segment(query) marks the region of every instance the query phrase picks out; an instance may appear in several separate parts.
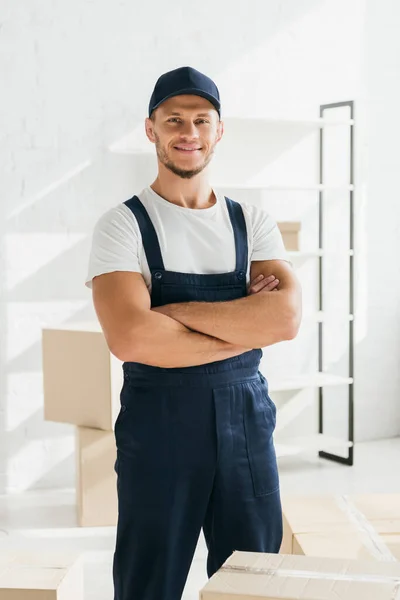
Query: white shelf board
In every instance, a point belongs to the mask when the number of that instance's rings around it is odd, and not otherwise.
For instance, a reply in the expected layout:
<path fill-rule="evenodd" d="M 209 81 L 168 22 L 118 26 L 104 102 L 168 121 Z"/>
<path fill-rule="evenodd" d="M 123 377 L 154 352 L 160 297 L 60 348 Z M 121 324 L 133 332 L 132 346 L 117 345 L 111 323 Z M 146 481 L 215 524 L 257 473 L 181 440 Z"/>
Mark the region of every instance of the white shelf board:
<path fill-rule="evenodd" d="M 324 322 L 326 313 L 323 311 L 317 311 L 315 314 L 315 320 L 320 323 L 322 323 Z M 354 321 L 354 316 L 353 314 L 349 314 L 348 316 L 348 320 L 350 321 Z"/>
<path fill-rule="evenodd" d="M 313 258 L 318 257 L 323 255 L 323 251 L 316 249 L 318 250 L 302 251 L 293 251 L 288 250 L 287 253 L 289 257 L 294 259 L 299 258 Z"/>
<path fill-rule="evenodd" d="M 301 126 L 318 129 L 327 126 L 338 126 L 347 125 L 349 126 L 354 124 L 354 119 L 340 119 L 334 120 L 332 119 L 320 118 L 284 117 L 276 115 L 261 117 L 255 117 L 251 115 L 244 116 L 222 116 L 222 121 L 228 126 L 243 122 L 244 123 L 248 122 L 259 123 L 261 126 L 269 124 L 287 126 Z"/>
<path fill-rule="evenodd" d="M 338 376 L 326 373 L 317 373 L 313 374 L 301 375 L 292 378 L 278 379 L 272 378 L 268 380 L 268 388 L 269 392 L 274 392 L 294 390 L 298 390 L 308 388 L 315 388 L 329 386 L 347 385 L 353 383 L 353 379 L 348 377 Z"/>
<path fill-rule="evenodd" d="M 312 184 L 278 184 L 233 182 L 216 182 L 212 184 L 214 188 L 221 190 L 226 189 L 238 190 L 281 191 L 351 191 L 355 189 L 353 184 L 340 185 Z"/>
<path fill-rule="evenodd" d="M 320 249 L 304 251 L 301 250 L 297 251 L 287 251 L 288 255 L 294 259 L 299 258 L 311 258 L 327 256 L 340 256 L 347 257 L 354 256 L 354 251 L 350 250 L 345 252 L 333 252 L 327 251 Z"/>
<path fill-rule="evenodd" d="M 304 313 L 302 316 L 302 320 L 301 327 L 310 327 L 317 323 L 323 323 L 327 321 L 332 322 L 338 325 L 338 326 L 342 326 L 346 321 L 345 316 L 336 317 L 331 315 L 327 315 L 324 311 L 317 311 L 313 313 L 311 312 Z M 348 313 L 347 318 L 348 322 L 354 322 L 354 315 Z"/>
<path fill-rule="evenodd" d="M 313 434 L 313 435 L 296 438 L 292 438 L 283 442 L 275 442 L 275 449 L 278 458 L 282 457 L 295 455 L 304 452 L 312 450 L 316 451 L 321 450 L 330 451 L 339 448 L 346 452 L 348 448 L 353 446 L 353 443 L 348 441 L 323 434 Z"/>

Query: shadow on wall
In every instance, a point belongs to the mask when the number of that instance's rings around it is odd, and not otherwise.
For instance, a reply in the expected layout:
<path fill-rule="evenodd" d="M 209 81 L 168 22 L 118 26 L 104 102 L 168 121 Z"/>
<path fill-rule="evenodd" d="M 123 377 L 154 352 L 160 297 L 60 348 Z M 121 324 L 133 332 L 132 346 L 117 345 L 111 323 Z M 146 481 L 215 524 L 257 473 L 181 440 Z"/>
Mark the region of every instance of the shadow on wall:
<path fill-rule="evenodd" d="M 160 73 L 183 63 L 192 64 L 214 76 L 230 66 L 250 49 L 262 44 L 321 3 L 317 1 L 270 2 L 267 9 L 257 0 L 251 0 L 228 14 L 225 3 L 190 7 L 190 20 L 186 2 L 178 2 L 172 13 L 163 5 L 158 8 L 159 32 L 154 25 L 154 5 L 135 6 L 121 1 L 109 9 L 107 4 L 57 6 L 57 16 L 49 12 L 36 22 L 25 22 L 18 13 L 10 12 L 9 19 L 14 28 L 15 66 L 29 56 L 30 71 L 36 73 L 35 86 L 22 76 L 3 99 L 10 113 L 18 95 L 18 111 L 24 125 L 16 132 L 5 125 L 5 139 L 12 149 L 12 158 L 4 178 L 7 202 L 1 203 L 2 271 L 5 275 L 0 306 L 1 347 L 0 408 L 0 493 L 32 488 L 75 485 L 72 426 L 44 423 L 42 418 L 41 327 L 94 317 L 90 294 L 84 284 L 93 226 L 98 217 L 107 209 L 137 192 L 146 172 L 139 160 L 132 161 L 132 156 L 110 155 L 105 149 L 144 120 L 147 97 Z M 101 28 L 93 29 L 94 20 L 108 22 L 106 45 Z M 42 27 L 53 33 L 43 37 Z"/>

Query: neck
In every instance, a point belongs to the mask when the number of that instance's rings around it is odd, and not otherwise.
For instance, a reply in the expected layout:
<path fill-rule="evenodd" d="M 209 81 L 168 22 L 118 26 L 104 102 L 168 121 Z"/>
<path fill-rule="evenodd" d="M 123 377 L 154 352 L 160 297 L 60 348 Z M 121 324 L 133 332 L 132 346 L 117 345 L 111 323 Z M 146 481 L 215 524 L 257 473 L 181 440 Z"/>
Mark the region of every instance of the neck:
<path fill-rule="evenodd" d="M 166 200 L 181 207 L 193 209 L 202 209 L 209 208 L 217 202 L 211 186 L 204 172 L 202 172 L 190 179 L 186 180 L 179 177 L 164 167 L 159 169 L 158 175 L 154 182 L 150 185 L 154 192 Z"/>

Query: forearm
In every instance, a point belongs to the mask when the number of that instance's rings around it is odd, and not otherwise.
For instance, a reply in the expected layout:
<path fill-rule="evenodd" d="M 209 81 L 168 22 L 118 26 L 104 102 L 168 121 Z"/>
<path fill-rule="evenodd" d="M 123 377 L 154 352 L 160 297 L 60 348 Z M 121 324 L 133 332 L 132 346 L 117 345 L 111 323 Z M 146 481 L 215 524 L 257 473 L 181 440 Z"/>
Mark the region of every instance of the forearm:
<path fill-rule="evenodd" d="M 205 334 L 193 331 L 170 317 L 153 311 L 143 311 L 142 315 L 129 325 L 125 327 L 124 334 L 120 341 L 116 356 L 121 360 L 131 362 L 138 362 L 149 365 L 167 368 L 192 366 L 206 364 L 239 355 L 251 348 L 230 343 Z"/>
<path fill-rule="evenodd" d="M 292 338 L 296 319 L 295 311 L 290 302 L 285 296 L 286 290 L 269 293 L 261 293 L 226 302 L 191 302 L 172 304 L 159 308 L 165 310 L 168 315 L 180 323 L 198 332 L 209 335 L 227 342 L 253 348 L 261 348 Z"/>

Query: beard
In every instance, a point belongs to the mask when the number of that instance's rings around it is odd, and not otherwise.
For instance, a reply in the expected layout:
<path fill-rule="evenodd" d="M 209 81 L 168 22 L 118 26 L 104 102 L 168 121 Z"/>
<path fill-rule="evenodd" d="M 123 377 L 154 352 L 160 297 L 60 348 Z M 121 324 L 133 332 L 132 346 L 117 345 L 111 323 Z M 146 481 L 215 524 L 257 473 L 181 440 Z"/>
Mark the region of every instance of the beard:
<path fill-rule="evenodd" d="M 160 162 L 168 169 L 176 175 L 184 179 L 190 179 L 202 172 L 207 166 L 211 160 L 213 155 L 216 144 L 213 145 L 208 153 L 205 157 L 203 163 L 194 169 L 184 169 L 176 165 L 170 158 L 166 149 L 162 147 L 158 135 L 155 134 L 156 142 L 155 144 L 157 156 Z"/>

